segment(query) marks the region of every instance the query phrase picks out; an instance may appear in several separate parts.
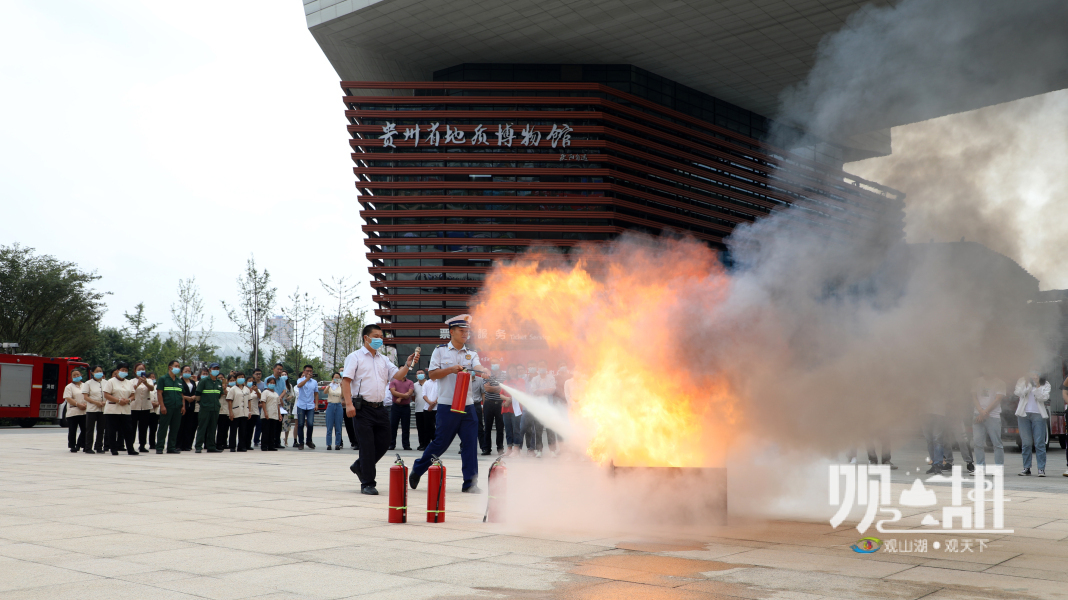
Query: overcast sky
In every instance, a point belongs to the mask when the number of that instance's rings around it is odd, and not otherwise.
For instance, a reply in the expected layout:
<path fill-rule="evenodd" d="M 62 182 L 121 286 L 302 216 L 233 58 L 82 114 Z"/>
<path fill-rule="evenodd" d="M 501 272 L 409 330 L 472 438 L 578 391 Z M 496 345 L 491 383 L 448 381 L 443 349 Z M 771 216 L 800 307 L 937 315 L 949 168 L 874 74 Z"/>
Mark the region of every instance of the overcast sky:
<path fill-rule="evenodd" d="M 370 290 L 338 77 L 307 30 L 301 2 L 294 0 L 262 0 L 258 2 L 94 0 L 15 0 L 4 3 L 0 47 L 4 94 L 0 94 L 0 183 L 0 244 L 18 242 L 100 274 L 99 288 L 111 292 L 104 324 L 122 325 L 122 313 L 143 300 L 150 318 L 167 328 L 179 278 L 196 277 L 218 331 L 236 330 L 225 317 L 219 301 L 236 299 L 236 279 L 250 255 L 270 271 L 281 297 L 299 287 L 326 301 L 318 279 L 347 274 L 360 283 L 361 305 L 370 308 Z"/>
<path fill-rule="evenodd" d="M 234 331 L 219 303 L 236 299 L 236 279 L 250 255 L 271 272 L 281 298 L 299 287 L 326 301 L 318 279 L 347 274 L 359 284 L 360 304 L 370 310 L 370 287 L 338 78 L 307 30 L 299 0 L 262 0 L 258 2 L 97 0 L 11 0 L 4 3 L 0 49 L 4 93 L 0 95 L 0 187 L 0 243 L 21 243 L 102 275 L 98 288 L 111 292 L 104 324 L 123 325 L 122 313 L 143 300 L 150 319 L 168 329 L 178 279 L 196 276 L 217 331 Z M 1028 121 L 1035 140 L 1047 139 L 1050 123 L 1064 124 L 1064 93 L 1033 107 L 1051 117 Z M 1067 269 L 1059 264 L 1036 270 L 1046 287 L 1068 286 Z M 1063 203 L 1060 187 L 1045 185 L 1022 222 L 1034 224 L 1054 189 Z M 941 232 L 948 242 L 970 232 L 937 228 L 933 234 L 911 220 L 909 228 L 925 241 Z M 1014 146 L 1021 161 L 1051 153 L 1039 142 Z M 882 159 L 856 166 L 862 174 L 879 174 Z M 952 156 L 964 139 L 945 149 Z M 911 201 L 923 196 L 908 189 Z M 1028 268 L 1028 256 L 1016 257 Z"/>

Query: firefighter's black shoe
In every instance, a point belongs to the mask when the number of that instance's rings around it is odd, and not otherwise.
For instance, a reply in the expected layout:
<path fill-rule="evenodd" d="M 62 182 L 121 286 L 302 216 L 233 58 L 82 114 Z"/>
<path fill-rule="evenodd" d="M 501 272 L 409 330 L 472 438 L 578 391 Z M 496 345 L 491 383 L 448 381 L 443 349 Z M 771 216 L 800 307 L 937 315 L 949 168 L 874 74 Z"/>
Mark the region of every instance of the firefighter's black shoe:
<path fill-rule="evenodd" d="M 482 490 L 474 483 L 466 487 L 462 488 L 463 493 L 482 494 Z"/>
<path fill-rule="evenodd" d="M 412 490 L 416 489 L 418 485 L 421 477 L 413 472 L 409 476 L 409 485 Z"/>
<path fill-rule="evenodd" d="M 379 495 L 379 493 L 375 487 L 370 485 L 361 485 L 361 493 L 367 495 Z"/>
<path fill-rule="evenodd" d="M 95 454 L 96 452 L 91 449 L 87 448 L 86 449 L 82 451 L 87 454 Z"/>
<path fill-rule="evenodd" d="M 928 471 L 926 471 L 926 474 L 941 474 L 942 470 L 941 466 L 936 465 L 932 465 Z"/>

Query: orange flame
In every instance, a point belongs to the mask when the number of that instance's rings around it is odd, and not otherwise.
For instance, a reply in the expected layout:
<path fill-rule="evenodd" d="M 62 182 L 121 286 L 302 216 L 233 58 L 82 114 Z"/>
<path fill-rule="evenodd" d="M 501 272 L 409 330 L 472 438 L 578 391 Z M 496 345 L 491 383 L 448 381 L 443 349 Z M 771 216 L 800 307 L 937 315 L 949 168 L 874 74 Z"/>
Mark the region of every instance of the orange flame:
<path fill-rule="evenodd" d="M 574 264 L 552 256 L 529 256 L 509 265 L 498 265 L 488 277 L 473 313 L 476 328 L 489 332 L 480 348 L 503 349 L 514 331 L 545 340 L 543 356 L 554 369 L 558 358 L 566 358 L 580 374 L 573 382 L 572 419 L 576 419 L 591 433 L 586 452 L 597 462 L 631 466 L 711 466 L 727 443 L 736 404 L 724 376 L 698 368 L 676 347 L 686 320 L 666 317 L 677 313 L 679 298 L 698 298 L 710 308 L 723 300 L 730 282 L 710 248 L 692 240 L 649 243 L 621 242 L 602 250 L 588 248 Z"/>

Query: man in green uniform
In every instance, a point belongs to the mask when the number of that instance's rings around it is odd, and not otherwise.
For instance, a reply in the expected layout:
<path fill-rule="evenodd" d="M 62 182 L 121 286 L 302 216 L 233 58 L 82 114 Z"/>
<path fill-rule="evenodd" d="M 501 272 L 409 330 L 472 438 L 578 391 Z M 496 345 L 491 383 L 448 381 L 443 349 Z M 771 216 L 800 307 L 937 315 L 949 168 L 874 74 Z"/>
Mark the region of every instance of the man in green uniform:
<path fill-rule="evenodd" d="M 156 448 L 156 454 L 162 454 L 166 446 L 166 453 L 173 454 L 181 453 L 177 446 L 177 437 L 184 409 L 182 398 L 181 367 L 179 360 L 172 360 L 169 364 L 166 372 L 160 379 L 156 388 L 160 410 Z"/>
<path fill-rule="evenodd" d="M 225 384 L 220 376 L 220 365 L 212 362 L 209 366 L 210 371 L 207 377 L 202 377 L 198 383 L 195 395 L 200 408 L 198 424 L 195 441 L 195 452 L 200 454 L 202 445 L 206 445 L 207 452 L 212 453 L 221 452 L 215 446 L 220 405 L 223 389 Z"/>

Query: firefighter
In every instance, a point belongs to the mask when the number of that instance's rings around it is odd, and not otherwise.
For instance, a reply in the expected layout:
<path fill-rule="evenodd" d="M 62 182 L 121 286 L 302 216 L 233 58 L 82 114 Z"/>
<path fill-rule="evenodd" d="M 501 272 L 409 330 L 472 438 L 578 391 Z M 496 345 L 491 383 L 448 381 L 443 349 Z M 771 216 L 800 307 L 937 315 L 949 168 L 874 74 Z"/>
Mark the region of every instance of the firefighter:
<path fill-rule="evenodd" d="M 463 482 L 462 491 L 466 493 L 480 493 L 477 483 L 478 423 L 474 397 L 469 390 L 464 413 L 457 413 L 452 411 L 452 401 L 457 373 L 465 369 L 488 375 L 489 371 L 481 366 L 477 352 L 467 347 L 466 342 L 469 337 L 470 315 L 464 314 L 445 321 L 449 328 L 450 342 L 435 349 L 430 360 L 428 378 L 437 382 L 438 403 L 436 417 L 436 430 L 434 438 L 421 457 L 415 461 L 409 479 L 412 489 L 416 488 L 421 477 L 430 466 L 432 456 L 441 457 L 451 444 L 456 435 L 460 435 Z"/>
<path fill-rule="evenodd" d="M 110 444 L 111 455 L 118 455 L 124 441 L 128 454 L 132 456 L 140 454 L 134 449 L 134 433 L 131 412 L 131 404 L 134 399 L 136 381 L 128 380 L 129 368 L 126 362 L 119 362 L 116 371 L 116 376 L 105 382 L 103 386 L 104 397 L 107 402 L 104 408 L 106 427 L 106 435 Z"/>
<path fill-rule="evenodd" d="M 181 370 L 179 361 L 173 359 L 168 365 L 167 370 L 159 380 L 156 390 L 160 411 L 160 418 L 157 432 L 156 453 L 161 454 L 165 451 L 170 454 L 181 453 L 177 446 L 178 435 L 181 421 L 185 411 L 182 395 Z"/>
<path fill-rule="evenodd" d="M 220 375 L 220 365 L 212 362 L 206 375 L 203 370 L 196 391 L 196 401 L 200 409 L 195 444 L 195 453 L 200 453 L 203 445 L 209 453 L 221 452 L 216 447 L 216 438 L 219 412 L 223 390 L 225 384 Z"/>

